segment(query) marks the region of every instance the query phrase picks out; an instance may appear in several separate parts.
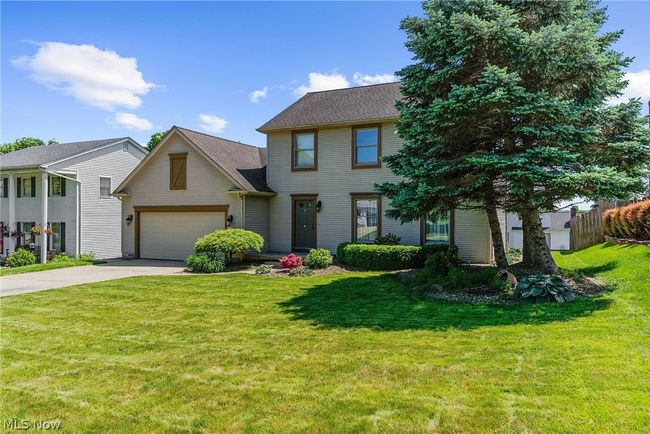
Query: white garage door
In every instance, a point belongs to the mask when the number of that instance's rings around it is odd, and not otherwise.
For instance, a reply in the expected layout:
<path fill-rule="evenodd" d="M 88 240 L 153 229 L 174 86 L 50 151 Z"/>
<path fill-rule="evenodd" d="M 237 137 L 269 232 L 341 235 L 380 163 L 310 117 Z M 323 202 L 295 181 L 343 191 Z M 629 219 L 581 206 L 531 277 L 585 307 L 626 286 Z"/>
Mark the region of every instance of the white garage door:
<path fill-rule="evenodd" d="M 194 246 L 196 239 L 206 234 L 225 227 L 225 214 L 221 212 L 142 212 L 140 216 L 140 257 L 148 259 L 165 259 L 182 260 L 193 253 Z"/>

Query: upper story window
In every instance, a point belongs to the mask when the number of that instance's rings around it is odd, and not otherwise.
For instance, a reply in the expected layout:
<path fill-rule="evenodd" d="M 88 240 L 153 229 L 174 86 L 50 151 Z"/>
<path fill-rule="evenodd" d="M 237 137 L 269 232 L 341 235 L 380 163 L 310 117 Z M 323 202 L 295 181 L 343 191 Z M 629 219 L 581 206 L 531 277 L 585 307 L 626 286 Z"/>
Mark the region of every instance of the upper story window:
<path fill-rule="evenodd" d="M 378 124 L 374 126 L 366 126 L 354 127 L 352 130 L 352 168 L 375 168 L 380 167 L 381 147 L 381 128 Z"/>
<path fill-rule="evenodd" d="M 451 241 L 451 229 L 452 231 L 451 223 L 452 219 L 451 216 L 451 212 L 447 211 L 434 219 L 428 218 L 423 222 L 423 244 L 449 244 Z"/>
<path fill-rule="evenodd" d="M 356 194 L 352 196 L 352 214 L 353 218 L 352 231 L 353 229 L 352 238 L 353 242 L 370 243 L 374 242 L 380 235 L 381 231 L 381 197 L 371 194 Z"/>
<path fill-rule="evenodd" d="M 61 177 L 55 176 L 50 176 L 49 181 L 49 195 L 53 197 L 62 197 L 66 195 L 66 179 Z"/>
<path fill-rule="evenodd" d="M 301 131 L 292 133 L 292 170 L 296 171 L 307 170 L 317 170 L 317 155 L 318 151 L 317 136 L 317 131 Z"/>
<path fill-rule="evenodd" d="M 187 171 L 186 167 L 187 157 L 187 153 L 175 153 L 169 154 L 170 162 L 170 190 L 186 190 L 186 177 Z"/>
<path fill-rule="evenodd" d="M 36 177 L 19 177 L 16 179 L 17 185 L 17 197 L 36 197 Z"/>
<path fill-rule="evenodd" d="M 8 196 L 8 178 L 2 178 L 0 184 L 0 197 L 3 198 L 7 198 Z"/>
<path fill-rule="evenodd" d="M 109 177 L 104 177 L 100 176 L 99 179 L 99 196 L 103 198 L 110 198 L 111 196 L 111 178 Z"/>

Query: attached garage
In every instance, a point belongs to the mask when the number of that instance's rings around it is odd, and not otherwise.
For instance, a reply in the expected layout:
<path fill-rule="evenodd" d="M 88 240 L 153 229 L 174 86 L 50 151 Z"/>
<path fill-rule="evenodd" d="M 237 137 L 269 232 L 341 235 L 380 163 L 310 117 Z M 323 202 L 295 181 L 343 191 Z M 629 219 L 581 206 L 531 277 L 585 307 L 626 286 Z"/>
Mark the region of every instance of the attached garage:
<path fill-rule="evenodd" d="M 226 227 L 227 206 L 215 205 L 202 206 L 136 207 L 136 256 L 145 259 L 157 259 L 182 260 L 193 253 L 194 244 L 196 239 L 206 234 Z"/>

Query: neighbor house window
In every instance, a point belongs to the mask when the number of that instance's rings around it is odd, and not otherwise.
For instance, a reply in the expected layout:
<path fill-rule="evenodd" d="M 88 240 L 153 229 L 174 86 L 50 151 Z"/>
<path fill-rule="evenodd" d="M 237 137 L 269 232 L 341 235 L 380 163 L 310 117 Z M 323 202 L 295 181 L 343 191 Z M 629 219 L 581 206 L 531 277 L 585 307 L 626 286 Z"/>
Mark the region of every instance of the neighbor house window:
<path fill-rule="evenodd" d="M 423 244 L 448 244 L 451 240 L 451 212 L 446 212 L 434 218 L 426 218 L 423 224 Z"/>
<path fill-rule="evenodd" d="M 315 131 L 292 132 L 292 170 L 316 170 L 317 166 L 317 132 Z"/>
<path fill-rule="evenodd" d="M 352 237 L 354 242 L 371 243 L 375 241 L 380 236 L 381 228 L 381 200 L 379 196 L 367 195 L 353 195 L 352 200 L 353 232 Z"/>
<path fill-rule="evenodd" d="M 36 197 L 36 177 L 17 177 L 17 197 Z"/>
<path fill-rule="evenodd" d="M 100 189 L 99 196 L 105 198 L 110 198 L 111 196 L 111 178 L 109 177 L 101 177 L 100 175 L 99 180 L 99 184 Z"/>
<path fill-rule="evenodd" d="M 50 176 L 49 181 L 50 196 L 56 197 L 65 196 L 65 178 L 60 177 L 56 176 Z"/>
<path fill-rule="evenodd" d="M 0 197 L 3 198 L 7 198 L 8 196 L 8 178 L 1 178 L 0 187 Z"/>
<path fill-rule="evenodd" d="M 49 249 L 54 250 L 58 252 L 65 252 L 65 222 L 54 222 L 49 225 L 52 230 L 52 234 L 49 238 Z"/>
<path fill-rule="evenodd" d="M 352 164 L 352 168 L 376 167 L 380 167 L 381 135 L 380 126 L 367 126 L 365 127 L 356 127 L 352 129 L 352 147 L 353 145 Z"/>
<path fill-rule="evenodd" d="M 186 190 L 186 178 L 187 168 L 186 170 L 187 153 L 177 153 L 173 154 L 169 154 L 170 162 L 170 190 Z"/>

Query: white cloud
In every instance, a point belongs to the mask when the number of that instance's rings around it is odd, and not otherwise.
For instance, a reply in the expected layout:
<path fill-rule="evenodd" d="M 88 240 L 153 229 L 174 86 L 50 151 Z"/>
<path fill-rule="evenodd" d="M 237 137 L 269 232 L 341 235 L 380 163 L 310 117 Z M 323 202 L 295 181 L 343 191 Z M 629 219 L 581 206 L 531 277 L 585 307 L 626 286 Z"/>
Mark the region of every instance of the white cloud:
<path fill-rule="evenodd" d="M 622 102 L 626 102 L 631 98 L 640 98 L 645 101 L 650 98 L 650 70 L 647 69 L 639 71 L 626 73 L 624 79 L 629 81 L 627 88 L 625 89 L 620 97 L 613 98 L 608 101 L 611 104 L 617 104 Z"/>
<path fill-rule="evenodd" d="M 213 133 L 219 133 L 223 131 L 226 127 L 228 123 L 226 120 L 217 116 L 208 114 L 199 114 L 200 126 L 205 131 Z"/>
<path fill-rule="evenodd" d="M 254 91 L 250 93 L 250 101 L 253 103 L 257 103 L 262 99 L 267 97 L 268 92 L 268 88 L 266 85 L 263 89 L 259 90 L 254 90 Z"/>
<path fill-rule="evenodd" d="M 309 75 L 309 85 L 302 85 L 294 89 L 294 94 L 301 96 L 309 92 L 321 91 L 335 89 L 345 88 L 350 87 L 350 84 L 344 75 L 335 73 L 330 74 L 326 74 L 315 72 L 311 72 Z"/>
<path fill-rule="evenodd" d="M 157 85 L 145 81 L 137 66 L 136 58 L 123 57 L 114 51 L 100 49 L 90 44 L 79 45 L 56 42 L 44 42 L 38 44 L 38 50 L 34 55 L 18 57 L 12 60 L 12 65 L 29 71 L 31 79 L 47 87 L 72 96 L 80 102 L 92 106 L 111 111 L 121 108 L 135 109 L 142 104 L 141 96 L 145 95 Z"/>
<path fill-rule="evenodd" d="M 148 131 L 153 129 L 153 125 L 148 119 L 141 118 L 134 114 L 128 113 L 119 112 L 115 114 L 114 119 L 113 119 L 115 123 L 123 126 L 130 130 L 141 131 Z"/>
<path fill-rule="evenodd" d="M 360 86 L 370 85 L 377 84 L 393 82 L 397 81 L 397 77 L 392 74 L 379 74 L 371 75 L 363 74 L 358 72 L 353 74 L 353 79 L 356 84 Z"/>

